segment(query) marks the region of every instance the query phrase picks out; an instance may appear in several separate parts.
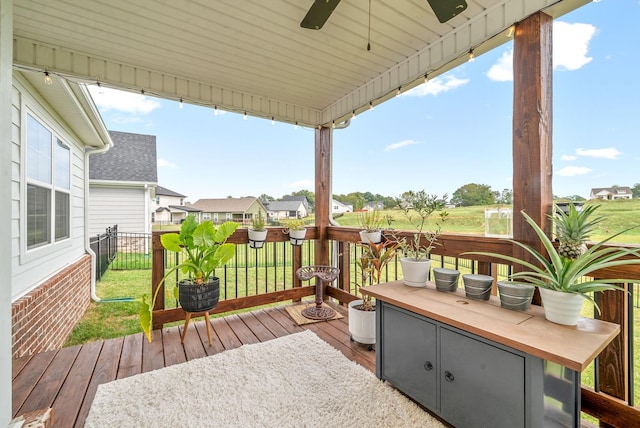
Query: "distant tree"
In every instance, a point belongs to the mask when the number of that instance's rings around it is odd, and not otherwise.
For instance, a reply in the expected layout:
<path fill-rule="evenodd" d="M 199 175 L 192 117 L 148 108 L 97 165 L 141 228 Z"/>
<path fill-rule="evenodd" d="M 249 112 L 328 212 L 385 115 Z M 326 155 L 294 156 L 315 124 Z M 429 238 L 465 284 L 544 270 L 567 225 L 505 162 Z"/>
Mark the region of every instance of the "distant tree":
<path fill-rule="evenodd" d="M 275 199 L 275 198 L 269 195 L 262 193 L 258 198 L 261 202 L 265 202 L 274 201 Z"/>
<path fill-rule="evenodd" d="M 640 183 L 636 183 L 631 189 L 633 198 L 640 198 Z"/>
<path fill-rule="evenodd" d="M 497 192 L 499 191 L 494 192 L 495 196 L 495 202 L 500 204 L 509 205 L 513 203 L 513 191 L 510 189 L 503 189 L 502 192 Z"/>
<path fill-rule="evenodd" d="M 495 203 L 494 194 L 490 186 L 481 184 L 471 183 L 458 188 L 452 195 L 451 202 L 457 206 L 465 206 L 488 205 Z"/>
<path fill-rule="evenodd" d="M 563 198 L 561 198 L 570 202 L 578 202 L 587 200 L 583 197 L 579 195 L 570 195 L 572 196 L 567 196 Z"/>

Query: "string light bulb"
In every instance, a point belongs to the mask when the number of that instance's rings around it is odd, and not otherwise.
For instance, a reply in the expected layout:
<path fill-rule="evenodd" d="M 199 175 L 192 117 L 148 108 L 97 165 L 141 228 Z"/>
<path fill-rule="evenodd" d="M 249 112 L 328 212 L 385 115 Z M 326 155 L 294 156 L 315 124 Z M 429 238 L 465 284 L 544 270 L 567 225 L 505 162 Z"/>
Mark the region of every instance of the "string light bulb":
<path fill-rule="evenodd" d="M 275 125 L 275 121 L 273 115 L 271 118 L 271 122 L 272 126 Z"/>
<path fill-rule="evenodd" d="M 473 49 L 470 49 L 469 53 L 469 57 L 468 61 L 471 62 L 473 62 L 475 59 L 475 55 Z"/>
<path fill-rule="evenodd" d="M 44 72 L 44 80 L 45 84 L 50 85 L 52 84 L 52 80 L 48 71 L 46 69 Z"/>
<path fill-rule="evenodd" d="M 401 95 L 401 86 L 399 86 L 396 92 L 396 96 L 397 96 Z"/>
<path fill-rule="evenodd" d="M 216 104 L 214 107 L 214 116 L 217 116 L 218 114 L 218 108 Z"/>
<path fill-rule="evenodd" d="M 373 110 L 374 108 L 373 103 L 374 102 L 370 101 L 369 106 L 369 110 Z"/>
<path fill-rule="evenodd" d="M 294 127 L 295 130 L 299 129 L 298 128 L 298 123 L 296 120 Z"/>
<path fill-rule="evenodd" d="M 351 119 L 355 119 L 356 117 L 355 109 L 354 111 L 353 109 Z"/>
<path fill-rule="evenodd" d="M 335 129 L 336 126 L 335 121 L 332 121 L 332 127 L 331 125 L 332 129 Z"/>
<path fill-rule="evenodd" d="M 506 35 L 508 38 L 512 38 L 514 36 L 515 30 L 515 25 L 516 24 L 512 25 L 508 28 Z"/>
<path fill-rule="evenodd" d="M 247 120 L 248 119 L 247 114 L 247 112 L 245 111 L 243 116 L 243 120 Z"/>
<path fill-rule="evenodd" d="M 183 100 L 182 96 L 179 100 L 179 108 L 182 109 L 183 107 Z"/>
<path fill-rule="evenodd" d="M 424 78 L 424 83 L 426 84 L 428 81 L 428 73 L 425 73 Z"/>
<path fill-rule="evenodd" d="M 141 97 L 144 101 L 145 97 L 145 93 L 144 89 L 141 89 L 140 93 L 141 95 Z"/>

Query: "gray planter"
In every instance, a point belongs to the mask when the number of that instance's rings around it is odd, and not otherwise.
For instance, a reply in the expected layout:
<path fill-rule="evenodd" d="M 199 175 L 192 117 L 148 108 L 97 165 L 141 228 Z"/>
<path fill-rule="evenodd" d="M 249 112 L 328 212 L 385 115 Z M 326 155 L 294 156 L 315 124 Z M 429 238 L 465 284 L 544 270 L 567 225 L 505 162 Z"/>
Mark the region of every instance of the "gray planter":
<path fill-rule="evenodd" d="M 458 270 L 442 268 L 434 268 L 433 270 L 436 287 L 437 291 L 450 292 L 455 292 L 458 287 L 458 281 L 460 273 Z"/>
<path fill-rule="evenodd" d="M 491 289 L 493 282 L 493 277 L 487 275 L 475 274 L 464 274 L 463 279 L 466 297 L 471 299 L 482 300 L 489 300 L 491 295 Z"/>
<path fill-rule="evenodd" d="M 498 281 L 497 283 L 501 304 L 501 306 L 507 309 L 520 311 L 529 310 L 535 289 L 535 287 L 529 284 L 504 281 Z"/>

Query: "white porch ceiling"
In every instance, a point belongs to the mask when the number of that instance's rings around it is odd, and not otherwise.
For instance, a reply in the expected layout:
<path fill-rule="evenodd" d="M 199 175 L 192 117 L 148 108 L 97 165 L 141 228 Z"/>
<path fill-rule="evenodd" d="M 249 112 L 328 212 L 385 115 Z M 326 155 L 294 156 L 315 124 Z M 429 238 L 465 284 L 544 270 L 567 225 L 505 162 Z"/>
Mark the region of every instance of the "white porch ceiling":
<path fill-rule="evenodd" d="M 466 61 L 470 48 L 479 54 L 507 41 L 506 30 L 513 24 L 542 9 L 555 18 L 585 4 L 589 0 L 467 0 L 468 9 L 444 24 L 438 21 L 426 0 L 371 0 L 371 50 L 367 52 L 368 0 L 342 0 L 321 30 L 306 30 L 298 25 L 314 0 L 14 0 L 14 64 L 19 67 L 54 73 L 66 77 L 104 85 L 212 107 L 308 126 L 328 125 L 348 119 L 353 111 L 359 112 L 394 95 L 399 87 L 404 91 L 423 82 L 425 73 L 434 77 Z"/>

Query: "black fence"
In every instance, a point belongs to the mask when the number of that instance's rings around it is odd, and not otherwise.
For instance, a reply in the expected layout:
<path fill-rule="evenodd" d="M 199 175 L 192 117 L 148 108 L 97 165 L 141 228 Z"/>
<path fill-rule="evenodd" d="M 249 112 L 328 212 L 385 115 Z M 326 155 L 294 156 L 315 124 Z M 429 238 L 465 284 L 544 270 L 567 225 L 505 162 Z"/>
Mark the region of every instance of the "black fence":
<path fill-rule="evenodd" d="M 118 239 L 117 224 L 112 227 L 107 228 L 104 234 L 100 234 L 94 237 L 90 238 L 90 246 L 92 250 L 96 255 L 96 280 L 100 279 L 116 256 L 117 255 Z"/>
<path fill-rule="evenodd" d="M 151 234 L 147 233 L 131 233 L 119 232 L 117 240 L 117 252 L 116 257 L 111 265 L 111 269 L 116 270 L 143 270 L 152 268 Z"/>

